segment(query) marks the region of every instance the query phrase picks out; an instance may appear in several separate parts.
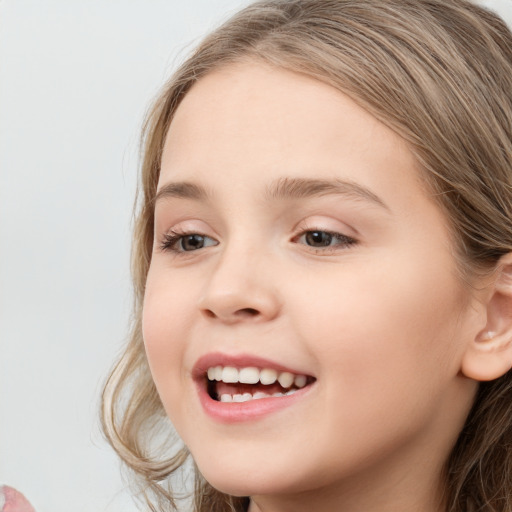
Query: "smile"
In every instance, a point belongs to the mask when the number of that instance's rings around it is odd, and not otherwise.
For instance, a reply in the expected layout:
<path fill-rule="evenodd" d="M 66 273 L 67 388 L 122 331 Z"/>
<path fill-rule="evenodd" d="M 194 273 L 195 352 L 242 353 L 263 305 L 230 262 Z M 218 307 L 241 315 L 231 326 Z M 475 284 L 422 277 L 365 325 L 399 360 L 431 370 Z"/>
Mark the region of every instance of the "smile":
<path fill-rule="evenodd" d="M 280 364 L 263 358 L 246 355 L 229 355 L 218 353 L 211 353 L 200 358 L 195 365 L 192 374 L 195 381 L 200 401 L 207 415 L 218 421 L 230 423 L 257 419 L 295 404 L 310 393 L 316 382 L 316 378 L 300 371 L 295 371 Z"/>
<path fill-rule="evenodd" d="M 231 366 L 216 366 L 208 368 L 207 372 L 208 382 L 208 394 L 212 399 L 225 403 L 234 402 L 238 403 L 268 398 L 277 398 L 291 395 L 308 384 L 308 377 L 301 374 L 295 374 L 286 371 L 280 372 L 271 368 L 244 367 L 238 368 Z"/>

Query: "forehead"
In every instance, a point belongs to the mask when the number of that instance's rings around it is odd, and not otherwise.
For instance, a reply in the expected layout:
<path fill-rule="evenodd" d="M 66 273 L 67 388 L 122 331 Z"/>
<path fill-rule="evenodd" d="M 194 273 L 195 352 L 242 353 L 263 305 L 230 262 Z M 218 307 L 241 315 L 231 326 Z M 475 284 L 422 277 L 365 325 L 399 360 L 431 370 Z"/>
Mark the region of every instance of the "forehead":
<path fill-rule="evenodd" d="M 255 190 L 271 180 L 284 177 L 355 180 L 363 186 L 377 186 L 391 193 L 399 187 L 412 187 L 417 194 L 421 188 L 415 159 L 404 140 L 343 93 L 324 83 L 307 76 L 278 68 L 263 63 L 250 61 L 232 64 L 217 70 L 202 78 L 193 86 L 176 111 L 165 141 L 160 180 L 160 186 L 167 181 L 199 181 L 207 187 L 216 188 L 226 177 L 231 187 L 248 186 Z"/>
<path fill-rule="evenodd" d="M 359 144 L 366 143 L 372 146 L 382 141 L 382 149 L 386 148 L 393 154 L 399 146 L 404 146 L 402 139 L 395 134 L 344 94 L 329 85 L 305 75 L 286 70 L 255 61 L 244 61 L 225 66 L 212 72 L 199 80 L 186 95 L 175 113 L 168 135 L 169 143 L 179 135 L 181 139 L 197 140 L 204 144 L 217 144 L 223 135 L 229 135 L 231 142 L 245 142 L 254 134 L 253 144 L 268 147 L 279 145 L 282 150 L 286 140 L 301 140 L 310 144 L 331 141 L 341 135 L 347 146 L 356 139 Z M 342 132 L 328 130 L 339 124 L 340 109 L 349 129 Z"/>

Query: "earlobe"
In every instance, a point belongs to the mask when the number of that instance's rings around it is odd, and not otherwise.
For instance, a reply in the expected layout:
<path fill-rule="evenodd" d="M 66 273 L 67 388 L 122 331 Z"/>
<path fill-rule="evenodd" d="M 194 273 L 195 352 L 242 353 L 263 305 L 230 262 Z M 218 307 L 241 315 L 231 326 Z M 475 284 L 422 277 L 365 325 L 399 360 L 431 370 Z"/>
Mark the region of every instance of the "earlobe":
<path fill-rule="evenodd" d="M 478 381 L 489 381 L 499 378 L 512 368 L 512 253 L 508 253 L 499 260 L 490 285 L 486 301 L 486 309 L 487 319 L 485 327 L 478 333 L 467 348 L 462 361 L 462 372 L 465 376 Z"/>

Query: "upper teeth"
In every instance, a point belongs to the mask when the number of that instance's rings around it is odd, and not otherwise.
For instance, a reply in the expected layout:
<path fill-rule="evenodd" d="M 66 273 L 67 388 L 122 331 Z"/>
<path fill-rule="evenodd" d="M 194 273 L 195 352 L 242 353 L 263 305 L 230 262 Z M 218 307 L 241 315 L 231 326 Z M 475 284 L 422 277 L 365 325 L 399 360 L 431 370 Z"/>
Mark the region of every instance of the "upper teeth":
<path fill-rule="evenodd" d="M 208 368 L 208 379 L 212 381 L 221 381 L 225 383 L 232 383 L 255 384 L 259 382 L 265 385 L 269 385 L 273 384 L 277 381 L 284 388 L 288 388 L 294 385 L 299 388 L 305 387 L 308 378 L 304 375 L 295 375 L 289 372 L 278 372 L 273 369 L 260 369 L 256 367 L 247 367 L 241 368 L 216 366 Z"/>

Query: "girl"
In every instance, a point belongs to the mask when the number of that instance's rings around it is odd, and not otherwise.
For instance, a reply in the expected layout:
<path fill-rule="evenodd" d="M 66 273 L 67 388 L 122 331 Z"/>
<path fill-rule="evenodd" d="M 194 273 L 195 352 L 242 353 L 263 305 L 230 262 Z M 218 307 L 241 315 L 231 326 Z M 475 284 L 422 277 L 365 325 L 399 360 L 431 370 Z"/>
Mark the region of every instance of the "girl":
<path fill-rule="evenodd" d="M 141 491 L 152 511 L 176 509 L 171 477 L 191 456 L 195 475 L 194 510 L 268 512 L 334 511 L 367 512 L 512 511 L 512 220 L 512 34 L 497 16 L 464 0 L 269 0 L 252 4 L 210 35 L 167 84 L 149 115 L 145 130 L 140 206 L 135 227 L 133 265 L 136 300 L 131 341 L 104 387 L 103 428 L 113 447 L 141 481 Z M 171 423 L 183 442 L 173 444 Z"/>

